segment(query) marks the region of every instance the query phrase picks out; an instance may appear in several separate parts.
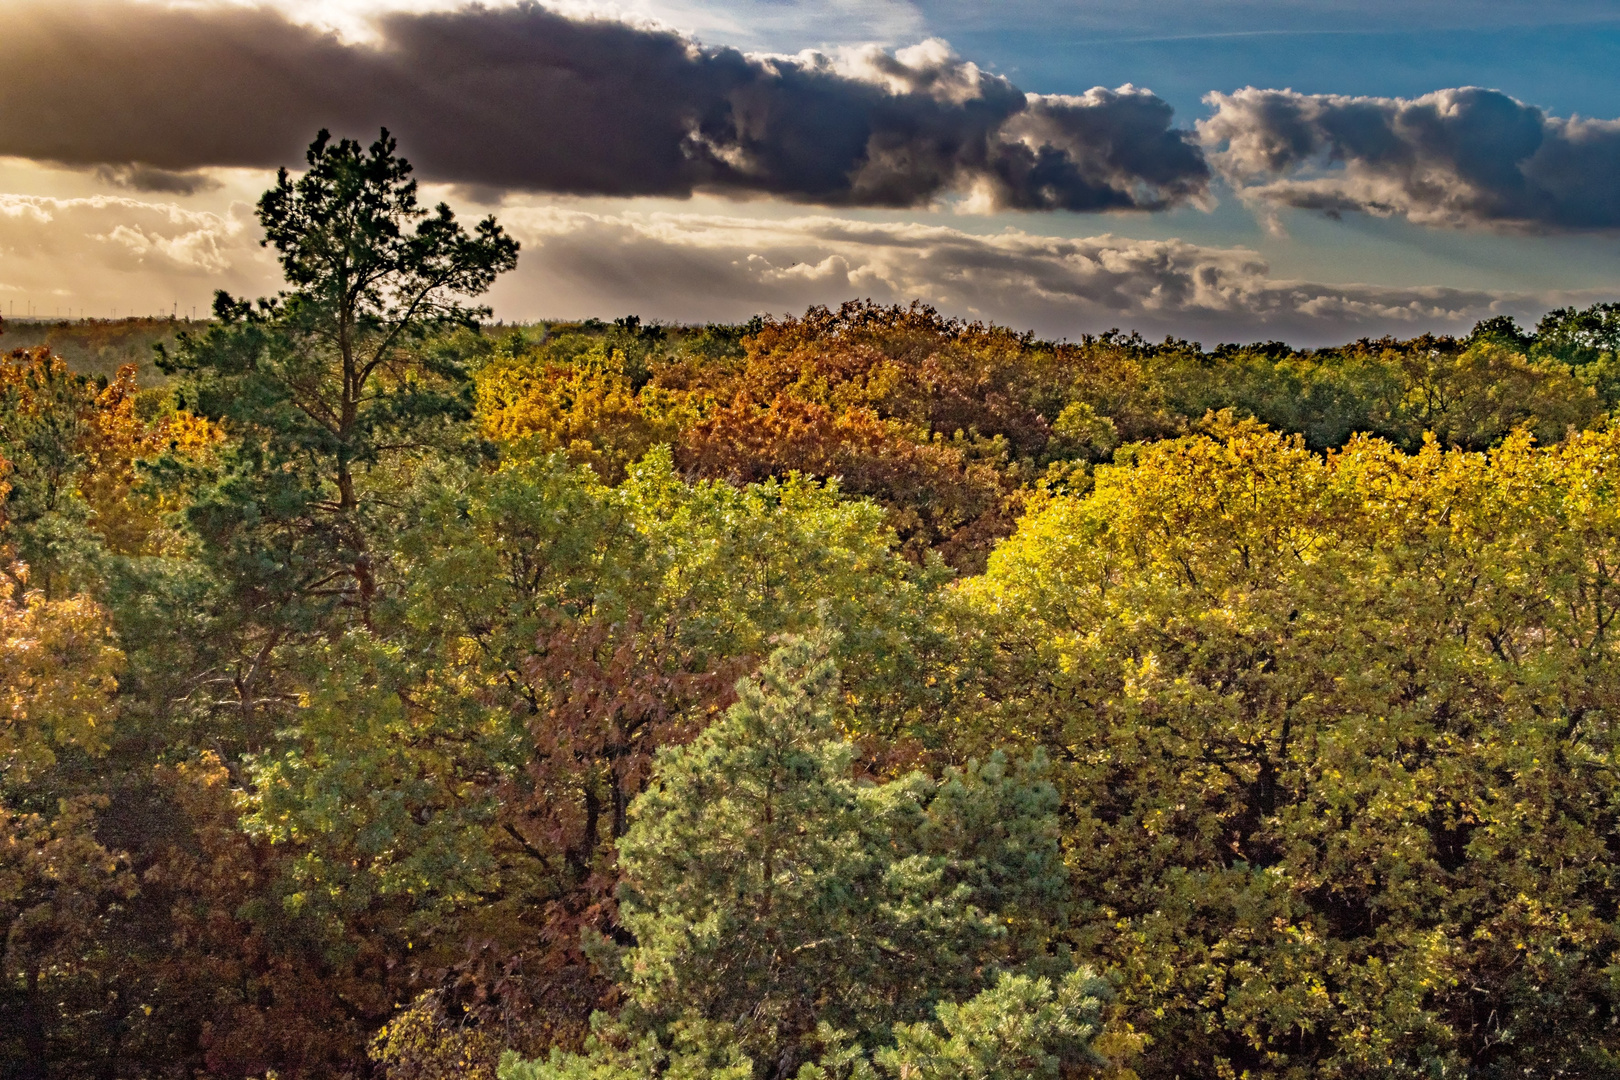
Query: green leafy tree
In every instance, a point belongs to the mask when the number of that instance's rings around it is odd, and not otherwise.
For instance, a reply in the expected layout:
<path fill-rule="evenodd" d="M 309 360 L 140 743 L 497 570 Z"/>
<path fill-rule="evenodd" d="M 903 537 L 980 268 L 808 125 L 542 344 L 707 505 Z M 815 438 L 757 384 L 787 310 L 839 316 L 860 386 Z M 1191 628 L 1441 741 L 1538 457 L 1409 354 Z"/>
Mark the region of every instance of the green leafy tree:
<path fill-rule="evenodd" d="M 1620 303 L 1598 303 L 1584 309 L 1561 308 L 1548 312 L 1538 323 L 1530 345 L 1532 355 L 1572 366 L 1580 379 L 1594 388 L 1610 409 L 1620 405 Z"/>
<path fill-rule="evenodd" d="M 54 599 L 94 585 L 102 550 L 89 524 L 91 511 L 79 491 L 87 463 L 86 445 L 92 432 L 97 393 L 92 381 L 70 371 L 64 362 L 41 347 L 0 356 L 0 458 L 7 459 L 6 540 L 14 555 L 30 566 L 32 585 Z"/>
<path fill-rule="evenodd" d="M 851 674 L 841 716 L 884 748 L 931 708 L 924 664 L 939 633 L 932 625 L 945 575 L 899 558 L 879 510 L 810 481 L 686 484 L 664 451 L 640 462 L 616 488 L 559 455 L 518 461 L 496 470 L 445 469 L 418 526 L 399 539 L 393 558 L 406 583 L 399 625 L 389 640 L 356 629 L 320 647 L 323 678 L 306 696 L 275 750 L 252 760 L 249 828 L 290 856 L 284 887 L 313 927 L 370 926 L 372 942 L 389 938 L 432 978 L 465 962 L 468 939 L 489 943 L 488 951 L 456 986 L 490 989 L 476 1004 L 481 1019 L 525 1029 L 583 1024 L 600 990 L 580 951 L 580 925 L 613 929 L 614 848 L 658 748 L 690 738 L 730 703 L 735 677 L 756 665 L 774 636 L 826 622 L 844 631 L 839 654 Z M 474 998 L 437 998 L 445 1017 Z M 399 1037 L 380 1048 L 390 1055 L 422 1041 Z M 504 971 L 521 961 L 521 979 Z"/>
<path fill-rule="evenodd" d="M 1467 338 L 1469 345 L 1484 342 L 1498 344 L 1520 352 L 1528 352 L 1536 340 L 1536 334 L 1524 331 L 1519 325 L 1515 317 L 1508 315 L 1498 315 L 1477 322 Z"/>
<path fill-rule="evenodd" d="M 1566 363 L 1579 366 L 1597 361 L 1605 353 L 1612 355 L 1620 351 L 1620 303 L 1599 303 L 1583 309 L 1568 307 L 1551 310 L 1538 321 L 1534 335 L 1527 342 L 1538 354 L 1556 358 Z"/>
<path fill-rule="evenodd" d="M 600 1014 L 584 1055 L 554 1052 L 546 1064 L 507 1060 L 504 1076 L 546 1079 L 635 1076 L 805 1077 L 852 1069 L 872 1074 L 864 1055 L 902 1076 L 901 1062 L 1050 1057 L 1086 1061 L 1088 1040 L 1098 1028 L 1102 985 L 1043 950 L 1052 923 L 1060 918 L 1064 873 L 1057 843 L 1055 792 L 1040 777 L 1041 761 L 1010 771 L 1002 757 L 949 772 L 937 783 L 916 772 L 883 784 L 853 776 L 854 750 L 833 721 L 838 679 L 822 644 L 800 638 L 778 649 L 756 678 L 738 684 L 738 703 L 687 746 L 660 753 L 652 785 L 633 807 L 632 826 L 621 842 L 620 920 L 636 944 L 625 948 L 599 942 L 600 959 L 616 972 L 629 1003 L 616 1019 Z M 1065 975 L 1060 991 L 1034 973 L 1045 969 Z M 995 1046 L 997 1024 L 1009 1044 Z"/>

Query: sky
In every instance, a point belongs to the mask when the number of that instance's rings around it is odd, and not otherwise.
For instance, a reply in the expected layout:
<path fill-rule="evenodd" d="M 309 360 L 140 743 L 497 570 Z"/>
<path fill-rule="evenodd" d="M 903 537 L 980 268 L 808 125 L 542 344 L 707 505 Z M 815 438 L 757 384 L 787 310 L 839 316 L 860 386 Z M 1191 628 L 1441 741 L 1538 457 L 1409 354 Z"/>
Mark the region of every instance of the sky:
<path fill-rule="evenodd" d="M 296 169 L 317 128 L 368 141 L 385 125 L 415 166 L 427 202 L 446 201 L 467 221 L 492 213 L 524 244 L 519 264 L 488 296 L 498 319 L 636 315 L 665 321 L 731 321 L 855 298 L 932 304 L 948 314 L 1069 338 L 1117 327 L 1212 342 L 1273 339 L 1320 345 L 1366 336 L 1466 331 L 1476 320 L 1503 312 L 1531 322 L 1550 307 L 1620 299 L 1620 2 L 1589 0 L 1018 0 L 594 0 L 466 5 L 449 0 L 0 0 L 0 247 L 0 316 L 74 317 L 205 311 L 216 288 L 251 297 L 275 292 L 280 275 L 260 239 L 253 205 L 280 165 Z"/>

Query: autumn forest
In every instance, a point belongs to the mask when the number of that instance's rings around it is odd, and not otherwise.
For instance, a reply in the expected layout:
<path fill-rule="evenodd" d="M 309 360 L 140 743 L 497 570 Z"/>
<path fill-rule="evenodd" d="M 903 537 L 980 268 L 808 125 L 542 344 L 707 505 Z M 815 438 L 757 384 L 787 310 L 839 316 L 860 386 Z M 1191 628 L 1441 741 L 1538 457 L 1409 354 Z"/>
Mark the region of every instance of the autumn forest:
<path fill-rule="evenodd" d="M 499 223 L 420 204 L 410 168 L 387 136 L 368 146 L 321 136 L 258 202 L 258 223 L 286 278 L 277 297 L 218 297 L 210 320 L 7 325 L 0 385 L 0 1079 L 875 1080 L 1620 1076 L 1620 633 L 1620 303 L 1553 310 L 1531 328 L 1498 316 L 1463 337 L 1386 338 L 1306 351 L 1278 342 L 1218 346 L 1111 331 L 1069 342 L 867 301 L 725 326 L 612 321 L 499 324 L 477 300 L 521 255 Z"/>

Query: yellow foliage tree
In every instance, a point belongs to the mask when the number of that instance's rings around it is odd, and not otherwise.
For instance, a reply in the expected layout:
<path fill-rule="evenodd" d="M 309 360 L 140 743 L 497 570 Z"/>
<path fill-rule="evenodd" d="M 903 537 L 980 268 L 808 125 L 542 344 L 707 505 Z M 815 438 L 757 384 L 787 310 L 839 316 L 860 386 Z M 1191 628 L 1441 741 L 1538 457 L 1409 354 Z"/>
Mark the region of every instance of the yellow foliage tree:
<path fill-rule="evenodd" d="M 180 410 L 148 420 L 136 411 L 138 388 L 135 366 L 126 364 L 99 392 L 90 380 L 70 372 L 62 358 L 42 349 L 16 351 L 0 360 L 0 409 L 10 421 L 0 424 L 0 435 L 24 455 L 16 460 L 27 480 L 22 493 L 26 505 L 18 516 L 19 525 L 78 506 L 88 526 L 111 551 L 120 554 L 157 554 L 168 536 L 163 520 L 180 506 L 177 496 L 148 494 L 138 488 L 137 462 L 171 452 L 195 460 L 224 440 L 219 426 Z"/>
<path fill-rule="evenodd" d="M 20 810 L 10 796 L 43 778 L 65 747 L 96 755 L 106 750 L 115 704 L 116 674 L 124 658 L 114 643 L 106 611 L 85 595 L 53 601 L 28 588 L 27 567 L 14 560 L 6 542 L 5 502 L 9 494 L 10 463 L 0 457 L 0 988 L 10 1005 L 8 1029 L 0 1034 L 0 1055 L 9 1060 L 42 1060 L 49 1031 L 87 980 L 94 983 L 102 957 L 85 943 L 96 938 L 118 901 L 132 896 L 136 885 L 122 858 L 107 850 L 94 836 L 96 813 L 107 805 L 105 797 L 89 796 L 61 799 L 52 814 Z"/>
<path fill-rule="evenodd" d="M 74 745 L 94 753 L 104 749 L 122 653 L 116 648 L 105 611 L 87 596 L 50 601 L 37 591 L 27 591 L 28 567 L 11 559 L 4 545 L 5 529 L 4 501 L 11 487 L 3 478 L 10 472 L 10 463 L 0 457 L 0 726 L 0 774 L 9 782 L 26 782 L 31 773 L 54 762 L 53 746 Z"/>
<path fill-rule="evenodd" d="M 562 449 L 574 463 L 588 465 L 606 482 L 617 483 L 625 477 L 628 467 L 657 445 L 677 442 L 680 431 L 701 416 L 704 402 L 697 396 L 647 385 L 637 391 L 623 372 L 623 355 L 615 351 L 608 363 L 537 366 L 510 359 L 498 360 L 478 375 L 477 408 L 484 436 L 536 455 Z"/>
<path fill-rule="evenodd" d="M 1076 945 L 1117 965 L 1124 1019 L 1148 1038 L 1136 1069 L 1142 1077 L 1612 1074 L 1620 1044 L 1607 1020 L 1620 1000 L 1609 966 L 1620 947 L 1613 848 L 1620 823 L 1614 780 L 1619 763 L 1620 649 L 1614 634 L 1620 589 L 1620 431 L 1588 432 L 1543 449 L 1521 430 L 1489 454 L 1446 451 L 1432 438 L 1414 455 L 1365 437 L 1324 458 L 1290 437 L 1221 417 L 1207 435 L 1137 447 L 1098 472 L 1089 496 L 1047 498 L 993 557 L 986 577 L 964 583 L 966 646 L 976 662 L 961 720 L 981 740 L 1038 743 L 1051 753 L 1070 816 L 1069 855 L 1077 890 Z"/>

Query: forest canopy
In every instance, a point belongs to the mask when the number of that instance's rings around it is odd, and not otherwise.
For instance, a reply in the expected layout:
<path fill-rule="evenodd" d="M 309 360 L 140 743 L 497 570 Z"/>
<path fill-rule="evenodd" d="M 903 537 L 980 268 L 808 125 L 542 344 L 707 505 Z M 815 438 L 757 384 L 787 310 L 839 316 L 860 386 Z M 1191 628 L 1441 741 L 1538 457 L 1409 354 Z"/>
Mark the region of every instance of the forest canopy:
<path fill-rule="evenodd" d="M 1620 1075 L 1619 652 L 1610 632 L 1620 605 L 1620 304 L 1551 311 L 1532 328 L 1495 317 L 1464 338 L 1377 339 L 1322 349 L 1149 340 L 1115 331 L 1066 342 L 866 301 L 736 325 L 676 326 L 621 319 L 501 325 L 477 301 L 520 254 L 499 223 L 424 205 L 388 134 L 368 146 L 322 135 L 257 207 L 287 284 L 275 298 L 218 297 L 210 320 L 19 328 L 0 379 L 0 1077 L 366 1078 L 507 1080 L 1001 1078 L 1589 1077 Z M 150 364 L 106 366 L 151 345 Z"/>

